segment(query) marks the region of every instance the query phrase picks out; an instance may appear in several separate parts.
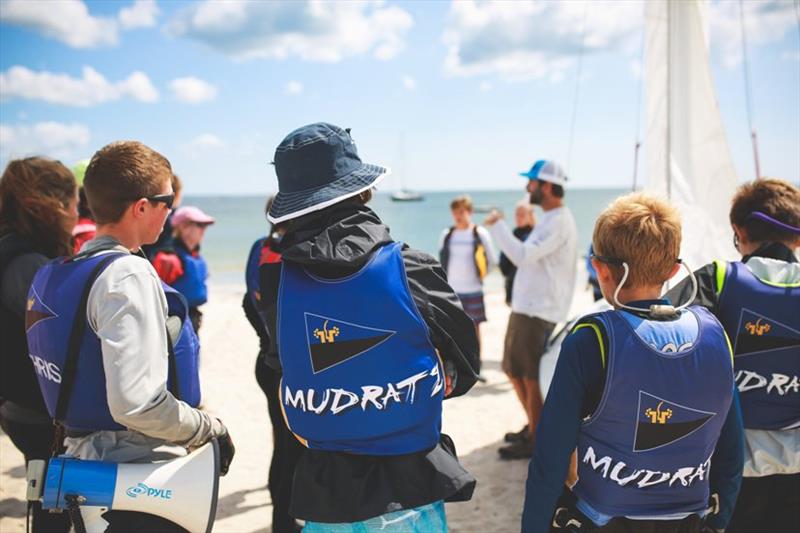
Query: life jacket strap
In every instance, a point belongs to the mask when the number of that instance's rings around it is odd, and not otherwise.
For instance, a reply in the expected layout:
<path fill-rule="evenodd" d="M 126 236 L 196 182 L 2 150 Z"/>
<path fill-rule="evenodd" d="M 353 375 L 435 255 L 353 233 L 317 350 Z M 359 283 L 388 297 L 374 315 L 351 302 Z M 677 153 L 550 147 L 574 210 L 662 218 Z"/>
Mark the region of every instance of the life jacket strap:
<path fill-rule="evenodd" d="M 64 418 L 66 414 L 77 371 L 80 348 L 84 337 L 86 322 L 86 312 L 89 294 L 96 279 L 99 275 L 111 262 L 125 254 L 119 253 L 112 253 L 100 260 L 91 272 L 84 287 L 78 307 L 75 314 L 68 344 L 68 348 L 61 385 L 54 415 L 55 422 L 60 423 Z"/>

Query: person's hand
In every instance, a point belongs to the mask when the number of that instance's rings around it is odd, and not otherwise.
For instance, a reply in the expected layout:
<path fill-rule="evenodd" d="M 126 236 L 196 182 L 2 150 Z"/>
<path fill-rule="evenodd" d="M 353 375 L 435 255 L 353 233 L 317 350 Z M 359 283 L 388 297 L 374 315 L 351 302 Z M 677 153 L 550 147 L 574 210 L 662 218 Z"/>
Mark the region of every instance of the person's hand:
<path fill-rule="evenodd" d="M 502 212 L 496 209 L 492 209 L 492 210 L 489 214 L 485 219 L 483 225 L 486 226 L 491 226 L 495 224 L 499 220 L 505 218 Z"/>
<path fill-rule="evenodd" d="M 223 433 L 217 437 L 220 454 L 220 475 L 225 476 L 228 472 L 230 465 L 235 454 L 235 447 L 227 429 L 220 420 L 220 425 L 222 425 Z"/>
<path fill-rule="evenodd" d="M 184 269 L 182 264 L 178 255 L 172 252 L 159 251 L 152 260 L 153 265 L 158 275 L 165 283 L 169 284 L 173 283 L 184 274 Z"/>

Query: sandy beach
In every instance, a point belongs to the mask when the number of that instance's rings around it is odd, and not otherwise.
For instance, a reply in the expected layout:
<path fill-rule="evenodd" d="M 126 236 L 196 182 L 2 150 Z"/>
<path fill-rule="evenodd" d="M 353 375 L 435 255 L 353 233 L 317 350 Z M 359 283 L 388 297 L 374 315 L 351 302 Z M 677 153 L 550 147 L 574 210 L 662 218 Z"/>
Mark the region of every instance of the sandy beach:
<path fill-rule="evenodd" d="M 270 532 L 271 502 L 266 486 L 268 465 L 272 450 L 271 435 L 265 399 L 254 378 L 253 368 L 258 342 L 241 309 L 243 286 L 211 284 L 209 304 L 203 307 L 204 317 L 202 332 L 202 381 L 205 408 L 221 417 L 229 428 L 238 451 L 229 474 L 221 480 L 215 532 Z M 509 311 L 501 288 L 491 288 L 486 296 L 488 322 L 482 326 L 484 373 L 488 380 L 486 384 L 478 384 L 464 397 L 445 402 L 443 430 L 454 438 L 462 464 L 479 480 L 472 502 L 446 505 L 450 531 L 518 532 L 528 461 L 500 461 L 497 452 L 505 432 L 519 429 L 526 421 L 512 387 L 501 370 L 502 344 Z M 13 446 L 6 435 L 0 433 L 0 531 L 4 533 L 25 531 L 25 475 L 22 456 Z M 589 297 L 579 290 L 572 309 L 579 309 L 587 303 Z M 542 375 L 549 375 L 555 363 L 555 357 L 543 361 Z"/>

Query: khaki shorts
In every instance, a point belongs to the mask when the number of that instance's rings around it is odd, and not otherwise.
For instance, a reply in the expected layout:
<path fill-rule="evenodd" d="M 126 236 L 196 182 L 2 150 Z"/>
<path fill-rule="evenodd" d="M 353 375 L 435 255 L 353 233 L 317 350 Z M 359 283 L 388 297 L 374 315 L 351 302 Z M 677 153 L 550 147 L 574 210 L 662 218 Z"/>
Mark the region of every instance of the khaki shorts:
<path fill-rule="evenodd" d="M 539 368 L 541 358 L 545 350 L 547 341 L 554 328 L 555 324 L 536 317 L 531 317 L 523 314 L 512 312 L 509 318 L 505 339 L 502 366 L 505 373 L 513 378 L 525 378 L 535 380 L 539 380 Z"/>

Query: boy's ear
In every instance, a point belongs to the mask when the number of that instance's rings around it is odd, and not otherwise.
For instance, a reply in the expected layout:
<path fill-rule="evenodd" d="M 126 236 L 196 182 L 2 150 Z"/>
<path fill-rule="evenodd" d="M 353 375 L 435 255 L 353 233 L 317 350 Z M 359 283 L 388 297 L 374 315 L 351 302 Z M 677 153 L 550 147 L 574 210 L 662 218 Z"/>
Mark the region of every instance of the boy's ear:
<path fill-rule="evenodd" d="M 139 218 L 143 216 L 146 212 L 145 207 L 149 200 L 142 198 L 134 202 L 133 202 L 130 208 L 135 218 Z"/>
<path fill-rule="evenodd" d="M 744 242 L 749 242 L 749 237 L 745 228 L 736 224 L 731 224 L 733 230 L 737 237 L 739 241 Z"/>
<path fill-rule="evenodd" d="M 613 275 L 609 266 L 605 263 L 595 258 L 591 258 L 591 262 L 597 273 L 598 280 L 602 280 L 602 281 L 607 283 L 613 281 Z"/>
<path fill-rule="evenodd" d="M 671 279 L 673 277 L 677 274 L 681 267 L 681 263 L 675 263 L 671 269 L 668 275 L 667 279 Z"/>

